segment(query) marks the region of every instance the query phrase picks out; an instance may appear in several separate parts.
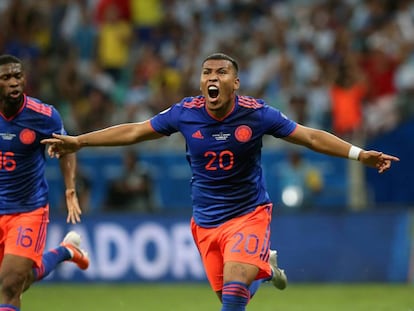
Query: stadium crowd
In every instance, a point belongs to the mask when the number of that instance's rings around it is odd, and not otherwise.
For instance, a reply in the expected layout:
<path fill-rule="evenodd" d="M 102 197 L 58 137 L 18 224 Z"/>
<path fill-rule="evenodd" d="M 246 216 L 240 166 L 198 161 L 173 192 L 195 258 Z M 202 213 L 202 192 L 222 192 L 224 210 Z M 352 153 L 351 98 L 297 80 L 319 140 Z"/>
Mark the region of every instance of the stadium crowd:
<path fill-rule="evenodd" d="M 393 128 L 404 118 L 414 115 L 408 99 L 414 90 L 414 0 L 328 0 L 324 1 L 230 0 L 75 0 L 3 0 L 0 5 L 1 26 L 0 47 L 3 53 L 10 53 L 23 59 L 30 68 L 28 93 L 56 106 L 62 114 L 69 132 L 75 134 L 121 122 L 142 120 L 166 108 L 182 98 L 183 94 L 198 94 L 198 68 L 201 58 L 214 51 L 221 51 L 235 56 L 241 64 L 241 91 L 266 100 L 270 104 L 280 109 L 299 123 L 329 130 L 348 138 L 356 133 L 371 136 Z M 153 147 L 167 146 L 164 142 Z M 171 142 L 167 148 L 177 145 Z"/>

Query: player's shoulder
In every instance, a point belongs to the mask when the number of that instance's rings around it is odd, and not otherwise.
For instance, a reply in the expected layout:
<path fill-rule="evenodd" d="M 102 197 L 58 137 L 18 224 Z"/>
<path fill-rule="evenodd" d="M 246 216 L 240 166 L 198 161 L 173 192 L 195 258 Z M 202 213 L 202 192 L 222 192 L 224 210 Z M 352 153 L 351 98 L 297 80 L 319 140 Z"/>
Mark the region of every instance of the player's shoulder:
<path fill-rule="evenodd" d="M 52 117 L 53 113 L 54 113 L 55 109 L 52 105 L 47 104 L 36 98 L 28 96 L 26 96 L 25 103 L 25 107 L 30 111 L 31 111 L 36 114 L 47 117 Z"/>
<path fill-rule="evenodd" d="M 237 102 L 239 106 L 244 108 L 251 109 L 260 109 L 266 106 L 266 104 L 264 100 L 262 99 L 258 99 L 251 96 L 242 95 L 238 95 L 237 98 Z"/>
<path fill-rule="evenodd" d="M 205 97 L 200 95 L 201 96 L 186 97 L 182 99 L 179 105 L 184 108 L 191 109 L 196 109 L 204 107 L 206 102 Z"/>

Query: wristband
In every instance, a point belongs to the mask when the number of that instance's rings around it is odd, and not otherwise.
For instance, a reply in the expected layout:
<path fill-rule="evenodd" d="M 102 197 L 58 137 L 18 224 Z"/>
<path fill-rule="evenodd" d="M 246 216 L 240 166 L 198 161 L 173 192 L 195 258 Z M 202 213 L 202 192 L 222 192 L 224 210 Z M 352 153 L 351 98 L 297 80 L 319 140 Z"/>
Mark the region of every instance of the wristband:
<path fill-rule="evenodd" d="M 359 156 L 362 150 L 361 148 L 357 147 L 352 145 L 349 151 L 348 156 L 349 159 L 356 160 L 358 161 L 359 160 Z"/>

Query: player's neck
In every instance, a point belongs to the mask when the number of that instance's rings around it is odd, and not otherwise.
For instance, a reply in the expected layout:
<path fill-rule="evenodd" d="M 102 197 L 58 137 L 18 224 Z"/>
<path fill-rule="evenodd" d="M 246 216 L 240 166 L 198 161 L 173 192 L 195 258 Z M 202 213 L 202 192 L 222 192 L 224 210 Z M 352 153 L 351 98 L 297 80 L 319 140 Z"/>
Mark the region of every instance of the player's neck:
<path fill-rule="evenodd" d="M 211 109 L 207 104 L 207 107 L 206 107 L 209 114 L 216 119 L 221 120 L 228 116 L 233 110 L 235 105 L 235 98 L 234 96 L 231 100 L 224 104 L 218 109 Z"/>
<path fill-rule="evenodd" d="M 6 118 L 11 117 L 15 115 L 19 110 L 23 104 L 23 98 L 20 99 L 15 101 L 1 101 L 0 104 L 0 111 Z"/>

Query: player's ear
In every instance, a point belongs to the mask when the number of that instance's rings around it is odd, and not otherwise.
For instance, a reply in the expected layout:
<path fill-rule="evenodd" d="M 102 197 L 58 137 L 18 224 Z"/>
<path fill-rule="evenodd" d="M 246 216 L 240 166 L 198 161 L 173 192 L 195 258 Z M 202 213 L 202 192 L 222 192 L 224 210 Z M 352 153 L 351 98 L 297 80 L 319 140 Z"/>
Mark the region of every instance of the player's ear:
<path fill-rule="evenodd" d="M 237 76 L 234 82 L 234 89 L 235 91 L 239 89 L 240 87 L 240 80 Z"/>

